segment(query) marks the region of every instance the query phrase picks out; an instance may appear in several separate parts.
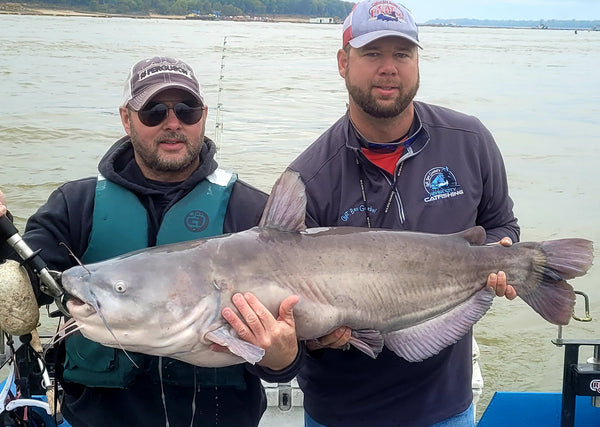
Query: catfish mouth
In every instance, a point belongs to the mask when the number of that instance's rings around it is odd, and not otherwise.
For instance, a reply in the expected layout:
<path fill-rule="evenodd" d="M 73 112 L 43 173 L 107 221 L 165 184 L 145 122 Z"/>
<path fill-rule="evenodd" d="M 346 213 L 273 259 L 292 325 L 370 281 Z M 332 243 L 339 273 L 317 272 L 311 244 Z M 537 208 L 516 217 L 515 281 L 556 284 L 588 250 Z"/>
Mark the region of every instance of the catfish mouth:
<path fill-rule="evenodd" d="M 66 301 L 72 305 L 79 306 L 84 305 L 88 305 L 86 302 L 79 298 L 74 296 L 70 295 L 68 301 Z"/>
<path fill-rule="evenodd" d="M 88 303 L 77 297 L 71 295 L 66 303 L 67 310 L 72 317 L 79 318 L 90 317 L 97 313 L 97 309 L 93 305 Z"/>
<path fill-rule="evenodd" d="M 81 289 L 76 288 L 72 289 L 67 289 L 65 294 L 66 304 L 70 306 L 80 312 L 84 311 L 97 312 L 100 310 L 100 304 L 97 300 L 95 293 L 90 289 Z"/>

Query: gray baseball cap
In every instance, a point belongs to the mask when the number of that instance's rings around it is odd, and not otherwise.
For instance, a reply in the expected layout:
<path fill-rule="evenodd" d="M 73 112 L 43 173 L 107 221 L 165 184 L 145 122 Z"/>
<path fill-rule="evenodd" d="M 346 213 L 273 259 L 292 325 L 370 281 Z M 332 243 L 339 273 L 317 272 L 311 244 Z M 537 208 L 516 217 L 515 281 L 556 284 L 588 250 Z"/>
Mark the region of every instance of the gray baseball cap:
<path fill-rule="evenodd" d="M 191 67 L 181 60 L 169 57 L 154 57 L 141 60 L 132 67 L 126 82 L 124 90 L 124 99 L 123 106 L 130 105 L 134 110 L 138 111 L 155 95 L 159 92 L 171 88 L 178 88 L 189 92 L 200 104 L 204 104 L 202 89 Z"/>

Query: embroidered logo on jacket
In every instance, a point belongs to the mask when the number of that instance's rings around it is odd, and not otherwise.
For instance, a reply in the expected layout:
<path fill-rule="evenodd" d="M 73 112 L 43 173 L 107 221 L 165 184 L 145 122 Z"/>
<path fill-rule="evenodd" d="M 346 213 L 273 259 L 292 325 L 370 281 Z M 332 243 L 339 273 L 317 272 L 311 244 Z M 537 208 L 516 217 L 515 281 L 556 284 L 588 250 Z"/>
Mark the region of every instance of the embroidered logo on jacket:
<path fill-rule="evenodd" d="M 425 175 L 423 182 L 424 187 L 429 196 L 424 199 L 425 203 L 433 202 L 442 199 L 456 197 L 464 194 L 454 175 L 447 166 L 445 167 L 436 167 L 429 170 Z"/>
<path fill-rule="evenodd" d="M 204 230 L 208 227 L 209 223 L 209 219 L 207 214 L 203 211 L 197 210 L 193 210 L 188 213 L 185 218 L 185 225 L 187 229 L 193 232 L 200 232 Z"/>

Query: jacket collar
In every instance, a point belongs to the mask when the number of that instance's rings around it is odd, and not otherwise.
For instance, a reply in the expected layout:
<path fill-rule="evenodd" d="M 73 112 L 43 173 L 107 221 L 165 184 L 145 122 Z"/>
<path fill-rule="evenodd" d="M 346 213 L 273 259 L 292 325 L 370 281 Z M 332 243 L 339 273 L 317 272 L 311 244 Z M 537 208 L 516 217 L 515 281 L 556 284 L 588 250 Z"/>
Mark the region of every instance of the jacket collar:
<path fill-rule="evenodd" d="M 414 109 L 415 113 L 408 137 L 404 143 L 406 148 L 411 147 L 411 151 L 414 153 L 419 152 L 428 142 L 430 138 L 429 132 L 423 124 L 420 114 L 420 107 L 418 102 L 414 102 L 415 107 Z M 346 138 L 346 147 L 352 150 L 359 151 L 361 147 L 359 139 L 355 134 L 350 118 L 350 114 L 348 110 L 342 120 L 342 130 Z"/>

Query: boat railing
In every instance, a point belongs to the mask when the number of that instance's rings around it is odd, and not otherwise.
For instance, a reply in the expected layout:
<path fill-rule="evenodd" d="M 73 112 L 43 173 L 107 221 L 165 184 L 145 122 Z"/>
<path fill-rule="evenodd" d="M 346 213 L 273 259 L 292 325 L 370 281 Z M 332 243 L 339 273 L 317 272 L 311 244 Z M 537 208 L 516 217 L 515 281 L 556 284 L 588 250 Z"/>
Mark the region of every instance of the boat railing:
<path fill-rule="evenodd" d="M 573 427 L 575 422 L 575 412 L 576 396 L 591 396 L 591 405 L 600 409 L 600 339 L 564 339 L 562 327 L 558 326 L 558 337 L 551 341 L 557 346 L 565 346 L 565 352 L 563 370 L 563 378 L 561 420 L 561 427 Z M 579 290 L 574 292 L 584 297 L 584 317 L 579 317 L 573 312 L 573 319 L 582 322 L 590 322 L 589 297 Z M 582 346 L 593 346 L 593 355 L 584 363 L 579 363 L 579 351 Z"/>

